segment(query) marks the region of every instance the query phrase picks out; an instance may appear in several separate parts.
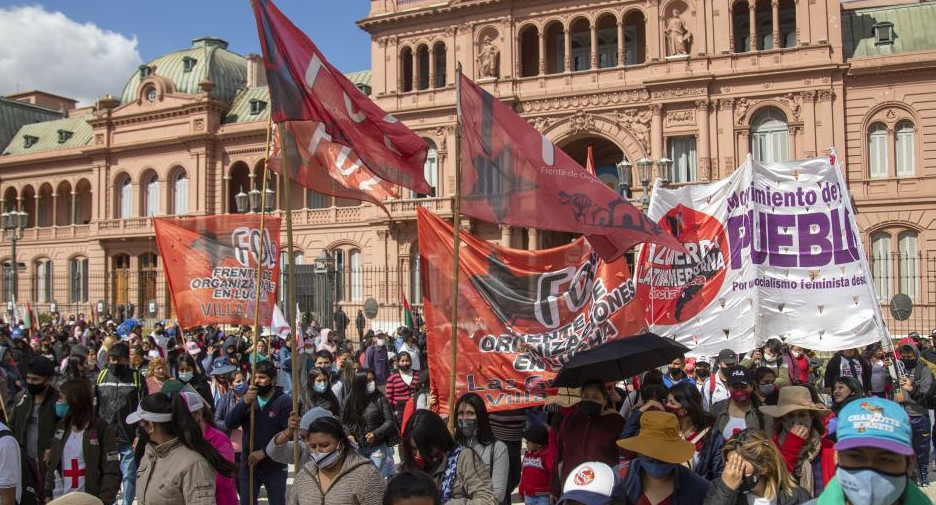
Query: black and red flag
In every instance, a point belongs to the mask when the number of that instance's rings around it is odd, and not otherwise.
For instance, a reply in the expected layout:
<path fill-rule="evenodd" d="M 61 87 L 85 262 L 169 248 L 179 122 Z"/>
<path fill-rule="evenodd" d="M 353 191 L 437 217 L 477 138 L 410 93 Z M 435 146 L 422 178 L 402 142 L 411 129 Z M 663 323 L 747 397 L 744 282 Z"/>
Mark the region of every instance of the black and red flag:
<path fill-rule="evenodd" d="M 265 64 L 272 105 L 272 119 L 281 128 L 282 144 L 278 149 L 290 162 L 287 171 L 278 160 L 270 165 L 279 173 L 288 172 L 288 176 L 300 184 L 321 193 L 379 204 L 385 198 L 399 196 L 398 184 L 423 195 L 432 191 L 422 172 L 428 149 L 426 142 L 392 116 L 383 111 L 328 62 L 312 41 L 301 31 L 269 0 L 252 0 Z"/>
<path fill-rule="evenodd" d="M 460 106 L 462 163 L 461 170 L 462 195 L 461 212 L 486 221 L 520 227 L 547 229 L 584 234 L 598 253 L 605 258 L 615 258 L 635 245 L 646 242 L 659 244 L 681 250 L 682 246 L 672 236 L 597 177 L 578 164 L 524 119 L 464 75 L 460 74 Z"/>

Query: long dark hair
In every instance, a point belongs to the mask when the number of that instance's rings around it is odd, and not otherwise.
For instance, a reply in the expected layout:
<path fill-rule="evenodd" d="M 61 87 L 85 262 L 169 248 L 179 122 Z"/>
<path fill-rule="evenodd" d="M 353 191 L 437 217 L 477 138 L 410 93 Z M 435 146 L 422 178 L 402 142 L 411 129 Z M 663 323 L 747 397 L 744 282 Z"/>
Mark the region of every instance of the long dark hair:
<path fill-rule="evenodd" d="M 338 400 L 331 388 L 330 378 L 330 374 L 320 367 L 314 367 L 309 371 L 306 388 L 304 394 L 304 401 L 306 410 L 313 408 L 323 400 L 328 403 L 328 410 L 336 416 L 340 414 L 340 405 Z M 320 375 L 325 377 L 329 384 L 324 393 L 319 393 L 315 391 L 314 386 L 315 379 Z"/>
<path fill-rule="evenodd" d="M 675 401 L 681 405 L 686 411 L 694 426 L 697 431 L 710 427 L 714 424 L 715 418 L 712 414 L 706 412 L 702 405 L 702 396 L 696 386 L 687 382 L 683 382 L 674 386 L 669 391 Z"/>
<path fill-rule="evenodd" d="M 347 439 L 348 436 L 341 423 L 337 418 L 329 416 L 325 416 L 319 418 L 312 422 L 307 431 L 307 437 L 313 433 L 323 433 L 331 436 L 335 438 L 339 444 L 342 444 L 342 454 L 347 455 L 352 448 Z"/>
<path fill-rule="evenodd" d="M 371 395 L 367 393 L 368 373 L 372 373 L 370 369 L 365 368 L 361 368 L 355 375 L 350 387 L 350 392 L 344 403 L 342 414 L 342 419 L 346 425 L 354 427 L 356 429 L 364 429 L 366 425 L 363 414 Z M 380 395 L 380 391 L 375 391 L 373 395 Z"/>
<path fill-rule="evenodd" d="M 411 446 L 414 445 L 424 459 L 428 461 L 436 458 L 437 453 L 448 454 L 457 444 L 450 434 L 446 424 L 439 415 L 429 410 L 421 409 L 414 413 L 407 424 L 402 438 L 404 443 L 400 444 L 401 454 L 401 464 L 404 469 L 418 469 L 414 459 Z"/>
<path fill-rule="evenodd" d="M 176 377 L 178 377 L 178 372 L 179 366 L 183 363 L 188 364 L 192 369 L 193 373 L 193 377 L 190 383 L 198 382 L 204 380 L 203 371 L 195 359 L 187 353 L 183 353 L 178 356 L 175 365 Z"/>
<path fill-rule="evenodd" d="M 64 426 L 69 427 L 73 427 L 83 430 L 90 428 L 94 420 L 94 415 L 93 396 L 89 382 L 83 379 L 71 379 L 62 384 L 60 391 L 65 397 L 68 404 L 68 412 L 63 421 Z"/>
<path fill-rule="evenodd" d="M 488 413 L 486 407 L 482 398 L 475 393 L 466 393 L 457 400 L 454 411 L 457 423 L 457 416 L 462 404 L 467 404 L 473 407 L 477 417 L 477 422 L 476 437 L 479 443 L 483 445 L 488 445 L 496 442 L 491 427 Z M 464 446 L 468 446 L 468 440 L 461 432 L 461 430 L 456 429 L 455 439 L 458 444 Z"/>
<path fill-rule="evenodd" d="M 170 436 L 177 437 L 183 445 L 202 456 L 212 467 L 217 473 L 227 477 L 234 477 L 237 468 L 235 463 L 224 458 L 210 443 L 205 440 L 204 435 L 190 412 L 184 399 L 178 393 L 171 396 L 164 393 L 157 393 L 146 396 L 140 403 L 141 410 L 154 413 L 172 413 L 172 421 L 163 423 L 154 423 Z"/>

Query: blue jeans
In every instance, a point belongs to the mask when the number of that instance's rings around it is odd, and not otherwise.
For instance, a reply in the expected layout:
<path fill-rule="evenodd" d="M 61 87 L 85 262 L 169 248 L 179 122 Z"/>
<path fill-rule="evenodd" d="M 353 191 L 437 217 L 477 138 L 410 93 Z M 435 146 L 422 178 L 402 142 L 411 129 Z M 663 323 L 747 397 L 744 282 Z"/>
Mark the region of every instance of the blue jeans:
<path fill-rule="evenodd" d="M 918 484 L 925 485 L 929 483 L 928 475 L 931 427 L 929 421 L 929 415 L 927 413 L 921 416 L 911 416 L 909 417 L 912 434 L 912 445 L 916 454 L 919 469 Z"/>
<path fill-rule="evenodd" d="M 117 448 L 120 456 L 120 468 L 122 476 L 122 505 L 132 505 L 135 495 L 137 466 L 132 445 L 128 444 L 118 444 Z"/>
<path fill-rule="evenodd" d="M 524 497 L 524 505 L 550 505 L 549 494 L 544 494 L 542 495 L 534 496 L 530 496 Z"/>
<path fill-rule="evenodd" d="M 256 504 L 260 491 L 261 485 L 265 487 L 268 501 L 270 505 L 286 505 L 285 495 L 287 479 L 288 473 L 286 467 L 263 470 L 254 470 L 253 497 L 252 501 L 248 501 L 249 493 L 249 477 L 246 464 L 240 468 L 238 483 L 240 501 L 241 505 L 249 505 Z"/>
<path fill-rule="evenodd" d="M 370 459 L 375 465 L 379 471 L 382 477 L 388 478 L 396 475 L 392 449 L 383 443 L 381 445 L 360 449 L 361 455 Z"/>

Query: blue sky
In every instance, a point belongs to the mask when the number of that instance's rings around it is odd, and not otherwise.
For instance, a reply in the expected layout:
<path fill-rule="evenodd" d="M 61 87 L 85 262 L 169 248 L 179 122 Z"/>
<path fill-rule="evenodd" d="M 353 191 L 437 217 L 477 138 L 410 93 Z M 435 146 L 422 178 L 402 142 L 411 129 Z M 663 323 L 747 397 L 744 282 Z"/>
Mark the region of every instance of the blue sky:
<path fill-rule="evenodd" d="M 129 77 L 140 64 L 172 51 L 189 47 L 193 38 L 206 35 L 216 36 L 228 41 L 230 50 L 242 54 L 260 51 L 254 16 L 248 0 L 42 0 L 29 2 L 0 0 L 0 96 L 22 91 L 37 89 L 74 98 L 86 105 L 106 93 L 119 95 Z M 343 72 L 370 69 L 370 37 L 354 23 L 368 14 L 369 0 L 277 0 L 276 5 L 315 42 L 332 64 Z"/>

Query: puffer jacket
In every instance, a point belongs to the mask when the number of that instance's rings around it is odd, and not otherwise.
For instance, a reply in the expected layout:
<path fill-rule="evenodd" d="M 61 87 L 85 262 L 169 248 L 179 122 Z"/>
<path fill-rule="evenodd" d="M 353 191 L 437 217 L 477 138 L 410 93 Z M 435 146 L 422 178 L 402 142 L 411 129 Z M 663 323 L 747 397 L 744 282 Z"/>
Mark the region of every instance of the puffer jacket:
<path fill-rule="evenodd" d="M 216 505 L 216 483 L 215 470 L 205 459 L 195 452 L 183 445 L 179 439 L 174 439 L 157 446 L 148 443 L 137 472 L 136 493 L 138 505 Z"/>
<path fill-rule="evenodd" d="M 113 428 L 96 417 L 94 424 L 84 431 L 82 439 L 82 451 L 85 464 L 85 475 L 84 492 L 98 497 L 105 503 L 114 503 L 121 483 L 121 473 Z M 50 444 L 50 459 L 46 467 L 44 492 L 46 499 L 52 499 L 55 480 L 55 471 L 60 471 L 61 460 L 65 444 L 71 429 L 60 424 Z"/>
<path fill-rule="evenodd" d="M 363 457 L 351 448 L 345 450 L 345 458 L 340 471 L 334 479 L 327 491 L 323 491 L 319 479 L 317 466 L 312 462 L 306 463 L 296 477 L 288 499 L 290 505 L 320 504 L 337 505 L 382 505 L 386 487 L 386 483 L 370 459 Z"/>
<path fill-rule="evenodd" d="M 396 429 L 394 413 L 385 397 L 379 393 L 375 392 L 369 396 L 364 410 L 360 417 L 363 419 L 365 425 L 361 426 L 350 419 L 342 418 L 342 423 L 349 435 L 353 435 L 360 447 L 365 448 L 387 444 Z M 368 433 L 373 433 L 375 437 L 373 443 L 367 443 L 364 436 Z"/>
<path fill-rule="evenodd" d="M 109 425 L 115 428 L 117 445 L 128 445 L 132 443 L 135 437 L 136 425 L 127 425 L 126 420 L 127 416 L 135 411 L 143 397 L 147 395 L 147 387 L 145 381 L 139 372 L 129 369 L 121 376 L 117 376 L 109 367 L 100 372 L 94 385 L 98 415 Z"/>

